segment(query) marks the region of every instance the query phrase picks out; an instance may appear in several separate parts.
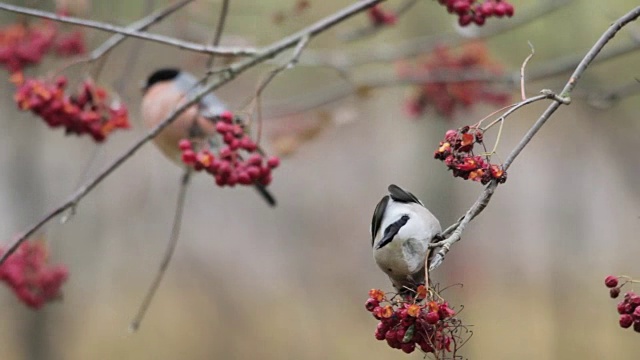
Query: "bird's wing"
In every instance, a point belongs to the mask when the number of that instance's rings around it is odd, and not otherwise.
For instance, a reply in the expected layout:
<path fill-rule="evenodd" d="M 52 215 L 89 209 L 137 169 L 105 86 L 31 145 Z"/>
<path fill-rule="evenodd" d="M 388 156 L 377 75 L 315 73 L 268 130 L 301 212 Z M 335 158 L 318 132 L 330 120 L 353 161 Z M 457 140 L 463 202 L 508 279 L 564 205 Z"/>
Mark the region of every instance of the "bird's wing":
<path fill-rule="evenodd" d="M 383 236 L 376 246 L 376 249 L 379 249 L 390 243 L 400 230 L 408 221 L 411 218 L 407 215 L 403 215 L 402 217 L 391 224 L 384 230 Z"/>
<path fill-rule="evenodd" d="M 227 110 L 225 104 L 213 94 L 209 93 L 200 100 L 199 105 L 202 116 L 209 118 L 217 116 L 226 110 Z M 180 90 L 191 96 L 202 90 L 203 88 L 196 77 L 189 73 L 182 70 L 175 80 L 176 86 L 178 86 Z"/>
<path fill-rule="evenodd" d="M 390 184 L 388 188 L 391 198 L 395 201 L 403 203 L 416 203 L 424 206 L 420 200 L 416 196 L 394 184 Z"/>
<path fill-rule="evenodd" d="M 374 244 L 374 240 L 380 228 L 385 211 L 389 200 L 389 196 L 387 195 L 382 198 L 377 205 L 374 211 L 371 224 L 371 241 L 372 247 Z"/>

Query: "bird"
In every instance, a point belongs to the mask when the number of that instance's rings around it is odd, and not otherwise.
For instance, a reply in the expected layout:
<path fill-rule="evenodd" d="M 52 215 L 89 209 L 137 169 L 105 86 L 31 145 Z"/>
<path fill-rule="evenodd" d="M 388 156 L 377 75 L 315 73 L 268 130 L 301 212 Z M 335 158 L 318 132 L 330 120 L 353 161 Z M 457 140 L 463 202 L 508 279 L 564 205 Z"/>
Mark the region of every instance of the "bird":
<path fill-rule="evenodd" d="M 392 183 L 388 188 L 389 194 L 384 196 L 377 205 L 374 211 L 371 224 L 371 241 L 374 259 L 381 270 L 387 274 L 394 288 L 401 294 L 405 294 L 417 288 L 421 284 L 425 284 L 428 288 L 428 264 L 430 257 L 429 243 L 441 240 L 441 226 L 438 220 L 415 195 Z"/>
<path fill-rule="evenodd" d="M 154 71 L 147 78 L 142 88 L 143 93 L 141 107 L 141 113 L 144 126 L 149 130 L 154 128 L 164 120 L 180 105 L 189 100 L 189 96 L 202 90 L 203 86 L 195 76 L 178 68 L 162 68 Z M 184 166 L 181 157 L 182 153 L 179 147 L 179 141 L 186 138 L 191 139 L 205 139 L 216 134 L 215 118 L 228 110 L 224 103 L 213 94 L 207 94 L 198 102 L 179 115 L 174 121 L 153 138 L 153 142 L 168 159 L 180 166 Z M 257 183 L 253 186 L 270 206 L 276 206 L 276 201 L 273 195 L 268 191 L 264 185 Z"/>

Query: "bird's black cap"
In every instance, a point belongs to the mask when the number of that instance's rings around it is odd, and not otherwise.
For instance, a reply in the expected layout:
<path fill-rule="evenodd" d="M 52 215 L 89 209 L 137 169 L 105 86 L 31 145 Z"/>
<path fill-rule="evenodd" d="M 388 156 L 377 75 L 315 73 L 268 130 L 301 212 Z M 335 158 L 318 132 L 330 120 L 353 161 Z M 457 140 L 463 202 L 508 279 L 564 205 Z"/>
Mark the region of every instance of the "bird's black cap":
<path fill-rule="evenodd" d="M 175 79 L 179 74 L 180 70 L 176 68 L 163 68 L 155 71 L 147 78 L 146 82 L 143 87 L 143 92 L 145 92 L 152 86 L 157 83 L 165 81 L 170 81 Z"/>

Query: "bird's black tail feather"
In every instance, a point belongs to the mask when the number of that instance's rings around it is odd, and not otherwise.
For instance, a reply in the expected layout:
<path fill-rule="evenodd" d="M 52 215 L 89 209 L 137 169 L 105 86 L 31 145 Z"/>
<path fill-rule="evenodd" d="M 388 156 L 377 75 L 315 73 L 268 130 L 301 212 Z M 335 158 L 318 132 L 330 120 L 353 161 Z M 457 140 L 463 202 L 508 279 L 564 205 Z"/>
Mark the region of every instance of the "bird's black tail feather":
<path fill-rule="evenodd" d="M 276 200 L 272 194 L 266 189 L 266 186 L 259 184 L 255 183 L 254 187 L 256 190 L 271 207 L 275 207 L 276 205 Z"/>

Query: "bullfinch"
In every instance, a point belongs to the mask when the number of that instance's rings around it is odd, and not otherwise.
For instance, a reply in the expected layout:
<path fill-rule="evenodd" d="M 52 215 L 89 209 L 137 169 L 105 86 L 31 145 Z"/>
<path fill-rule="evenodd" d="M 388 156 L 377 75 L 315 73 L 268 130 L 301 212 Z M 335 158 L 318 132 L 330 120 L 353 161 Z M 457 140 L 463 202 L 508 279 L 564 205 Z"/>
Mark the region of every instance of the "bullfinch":
<path fill-rule="evenodd" d="M 202 86 L 196 77 L 189 73 L 176 68 L 164 68 L 155 71 L 148 77 L 143 87 L 143 95 L 141 107 L 142 119 L 146 128 L 152 129 L 164 120 L 181 104 L 189 100 L 189 96 L 202 90 Z M 213 94 L 207 94 L 199 102 L 182 113 L 168 126 L 161 131 L 153 140 L 154 144 L 172 161 L 180 166 L 184 165 L 181 160 L 181 151 L 178 144 L 181 139 L 199 139 L 204 140 L 216 134 L 215 118 L 227 110 L 226 105 Z M 263 184 L 257 184 L 253 185 L 270 206 L 275 206 L 276 200 Z"/>
<path fill-rule="evenodd" d="M 429 243 L 440 239 L 441 226 L 438 220 L 415 195 L 393 184 L 388 187 L 389 195 L 384 196 L 377 205 L 374 212 L 371 225 L 371 238 L 374 258 L 378 266 L 387 274 L 396 290 L 400 293 L 405 293 L 409 290 L 414 290 L 419 284 L 425 284 L 428 288 L 428 279 Z"/>

